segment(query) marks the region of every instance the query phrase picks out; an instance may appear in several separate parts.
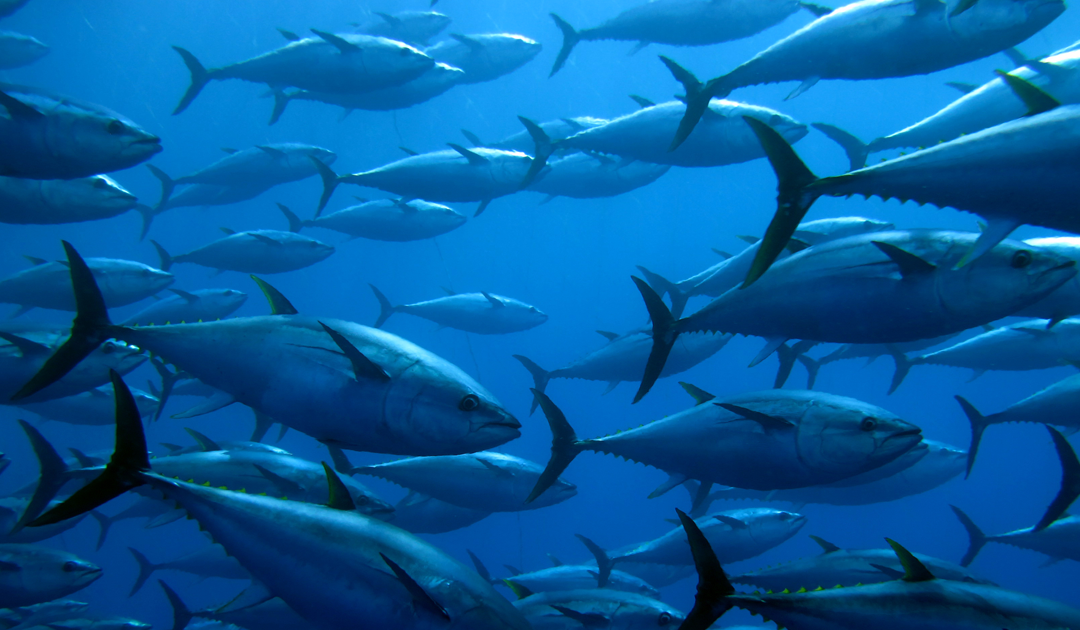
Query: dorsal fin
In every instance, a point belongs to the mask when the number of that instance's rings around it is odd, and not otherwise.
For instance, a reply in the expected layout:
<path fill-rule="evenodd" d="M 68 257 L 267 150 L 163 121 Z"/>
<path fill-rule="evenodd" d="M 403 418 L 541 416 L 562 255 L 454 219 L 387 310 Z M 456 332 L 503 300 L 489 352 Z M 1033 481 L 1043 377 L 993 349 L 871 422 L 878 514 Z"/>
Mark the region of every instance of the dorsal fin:
<path fill-rule="evenodd" d="M 187 426 L 185 430 L 196 442 L 200 449 L 204 452 L 222 451 L 224 449 L 206 435 Z"/>
<path fill-rule="evenodd" d="M 810 538 L 820 546 L 821 546 L 825 554 L 841 551 L 841 548 L 834 544 L 814 535 L 810 535 Z"/>
<path fill-rule="evenodd" d="M 385 563 L 390 568 L 418 605 L 439 616 L 443 617 L 447 622 L 452 620 L 444 608 L 437 602 L 401 567 L 380 551 L 380 555 Z"/>
<path fill-rule="evenodd" d="M 399 146 L 398 148 L 409 156 L 411 157 L 414 156 L 418 156 L 419 154 L 420 153 L 409 148 L 403 146 Z"/>
<path fill-rule="evenodd" d="M 447 143 L 451 148 L 467 159 L 470 165 L 477 166 L 482 166 L 488 164 L 489 160 L 481 155 L 472 150 L 466 148 L 454 143 Z"/>
<path fill-rule="evenodd" d="M 905 571 L 904 575 L 901 579 L 907 582 L 919 582 L 928 581 L 936 579 L 934 575 L 912 553 L 895 541 L 887 538 L 886 540 L 896 554 Z"/>
<path fill-rule="evenodd" d="M 334 46 L 343 54 L 363 52 L 361 48 L 340 36 L 327 32 L 314 29 L 311 29 L 312 33 Z"/>
<path fill-rule="evenodd" d="M 551 561 L 553 566 L 556 567 L 564 566 L 564 562 L 563 562 L 558 558 L 554 555 L 551 552 L 546 553 L 547 558 Z"/>
<path fill-rule="evenodd" d="M 302 38 L 294 32 L 278 27 L 277 29 L 282 36 L 287 40 L 291 42 L 299 41 Z"/>
<path fill-rule="evenodd" d="M 1020 77 L 997 70 L 996 72 L 1013 92 L 1024 102 L 1028 109 L 1026 116 L 1032 116 L 1047 112 L 1061 106 L 1061 102 L 1040 88 Z"/>
<path fill-rule="evenodd" d="M 451 33 L 450 37 L 467 46 L 471 51 L 476 52 L 482 51 L 484 48 L 483 44 L 474 38 L 460 33 Z"/>
<path fill-rule="evenodd" d="M 402 23 L 401 19 L 389 14 L 382 12 L 375 11 L 374 14 L 380 17 L 391 26 L 396 28 L 399 27 Z"/>
<path fill-rule="evenodd" d="M 227 227 L 219 227 L 219 230 L 227 235 L 233 235 L 237 234 L 237 231 Z"/>
<path fill-rule="evenodd" d="M 766 414 L 743 407 L 727 403 L 712 403 L 744 418 L 758 423 L 767 430 L 789 428 L 794 426 L 793 422 L 785 418 Z"/>
<path fill-rule="evenodd" d="M 898 265 L 900 274 L 904 278 L 918 275 L 931 273 L 937 270 L 936 266 L 920 257 L 891 244 L 878 241 L 871 241 L 876 247 Z"/>
<path fill-rule="evenodd" d="M 49 262 L 45 259 L 28 255 L 22 256 L 27 260 L 34 266 L 38 266 L 43 265 Z"/>
<path fill-rule="evenodd" d="M 326 476 L 328 487 L 328 499 L 326 504 L 329 508 L 345 511 L 355 511 L 356 506 L 350 494 L 348 489 L 334 470 L 329 467 L 325 462 L 321 462 Z"/>
<path fill-rule="evenodd" d="M 288 299 L 275 288 L 255 275 L 250 276 L 261 289 L 271 308 L 271 314 L 276 315 L 296 315 L 298 312 Z"/>
<path fill-rule="evenodd" d="M 339 348 L 352 365 L 355 377 L 359 382 L 363 379 L 372 379 L 382 381 L 388 381 L 392 378 L 383 368 L 373 362 L 364 355 L 345 337 L 321 321 L 319 323 Z"/>
<path fill-rule="evenodd" d="M 655 106 L 655 102 L 652 101 L 644 97 L 634 94 L 628 96 L 642 109 Z"/>
<path fill-rule="evenodd" d="M 11 96 L 5 92 L 0 91 L 0 105 L 7 109 L 10 115 L 13 119 L 32 120 L 43 119 L 45 115 L 33 107 Z"/>
<path fill-rule="evenodd" d="M 405 213 L 410 214 L 420 212 L 417 208 L 409 204 L 409 202 L 404 198 L 399 198 L 391 201 L 396 207 Z"/>
<path fill-rule="evenodd" d="M 609 341 L 614 341 L 619 335 L 613 332 L 600 330 L 595 331 Z"/>
<path fill-rule="evenodd" d="M 715 248 L 712 248 L 712 251 L 719 256 L 726 260 L 732 258 L 733 256 L 732 254 L 726 251 Z"/>
<path fill-rule="evenodd" d="M 680 381 L 679 385 L 695 400 L 697 405 L 703 404 L 716 398 L 715 396 L 689 383 Z"/>
<path fill-rule="evenodd" d="M 444 292 L 449 296 L 453 296 L 458 294 L 453 290 L 449 288 L 445 287 L 441 287 Z"/>

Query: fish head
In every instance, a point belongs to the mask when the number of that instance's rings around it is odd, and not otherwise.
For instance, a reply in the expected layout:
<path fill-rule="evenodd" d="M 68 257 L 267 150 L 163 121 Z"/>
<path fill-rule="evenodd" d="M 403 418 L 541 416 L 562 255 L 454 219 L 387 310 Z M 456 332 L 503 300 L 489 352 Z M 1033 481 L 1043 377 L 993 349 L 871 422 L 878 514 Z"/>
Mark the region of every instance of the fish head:
<path fill-rule="evenodd" d="M 92 583 L 101 577 L 103 573 L 102 569 L 94 564 L 68 553 L 49 550 L 51 551 L 29 559 L 24 563 L 19 563 L 24 582 L 34 583 L 39 588 L 44 588 L 76 590 Z"/>
<path fill-rule="evenodd" d="M 382 38 L 378 46 L 367 47 L 364 49 L 365 65 L 382 68 L 392 69 L 397 73 L 415 78 L 434 66 L 435 60 L 427 54 L 408 44 L 390 39 Z"/>
<path fill-rule="evenodd" d="M 60 207 L 93 208 L 117 214 L 134 208 L 138 198 L 106 175 L 96 175 L 91 177 L 67 180 L 56 186 L 45 188 L 43 192 L 48 196 L 50 202 Z"/>
<path fill-rule="evenodd" d="M 750 535 L 757 543 L 775 546 L 787 540 L 800 531 L 807 521 L 806 517 L 798 513 L 770 508 L 750 508 L 728 511 L 723 513 L 746 523 L 749 528 Z"/>
<path fill-rule="evenodd" d="M 226 314 L 230 314 L 240 308 L 246 301 L 248 297 L 246 293 L 232 289 L 223 289 L 205 297 L 211 298 L 213 310 L 222 312 Z"/>
<path fill-rule="evenodd" d="M 314 239 L 305 239 L 298 242 L 298 246 L 303 249 L 306 256 L 318 261 L 323 260 L 333 254 L 335 250 L 333 246 Z"/>
<path fill-rule="evenodd" d="M 960 268 L 940 274 L 936 290 L 944 304 L 952 314 L 970 317 L 974 321 L 988 321 L 984 313 L 1012 313 L 1021 310 L 1046 296 L 1077 275 L 1076 261 L 1047 249 L 1040 249 L 1017 241 L 1005 240 L 972 262 Z M 966 250 L 971 245 L 965 242 L 962 248 Z"/>
<path fill-rule="evenodd" d="M 837 474 L 846 477 L 877 468 L 896 459 L 918 445 L 922 441 L 921 431 L 918 427 L 877 406 L 841 396 L 817 395 L 813 404 L 808 405 L 798 427 L 797 447 L 800 459 L 809 468 L 828 474 Z"/>
<path fill-rule="evenodd" d="M 492 51 L 496 55 L 501 58 L 509 65 L 516 67 L 524 64 L 536 57 L 542 51 L 542 45 L 535 40 L 521 35 L 513 34 L 500 34 Z"/>
<path fill-rule="evenodd" d="M 978 0 L 970 9 L 950 19 L 950 27 L 958 36 L 982 39 L 1008 37 L 1011 42 L 1021 41 L 1034 34 L 1052 22 L 1065 11 L 1066 5 L 1065 0 Z"/>
<path fill-rule="evenodd" d="M 427 443 L 432 452 L 419 454 L 456 454 L 476 452 L 493 448 L 519 437 L 521 425 L 490 392 L 454 365 L 440 359 L 435 358 L 424 361 L 418 361 L 396 378 L 385 402 L 386 415 L 402 419 L 401 430 L 408 432 L 407 439 L 412 443 Z"/>
<path fill-rule="evenodd" d="M 388 521 L 392 520 L 395 512 L 394 506 L 388 503 L 362 484 L 353 480 L 346 483 L 352 496 L 356 511 L 361 513 L 384 521 Z"/>
<path fill-rule="evenodd" d="M 131 120 L 106 110 L 90 110 L 78 108 L 65 109 L 64 121 L 58 125 L 53 138 L 54 146 L 60 147 L 57 152 L 69 155 L 92 155 L 96 164 L 107 164 L 110 170 L 118 170 L 137 165 L 162 150 L 160 138 L 144 130 Z"/>
<path fill-rule="evenodd" d="M 336 161 L 337 157 L 336 153 L 327 149 L 319 147 L 310 147 L 300 155 L 296 156 L 298 159 L 297 163 L 305 167 L 311 167 L 314 174 L 314 167 L 310 160 L 313 159 L 317 160 L 325 165 L 330 166 Z"/>
<path fill-rule="evenodd" d="M 84 377 L 90 374 L 100 375 L 102 383 L 108 381 L 108 370 L 113 370 L 122 375 L 127 374 L 146 361 L 147 357 L 140 348 L 117 340 L 109 340 L 104 342 L 73 370 L 72 375 L 85 371 Z"/>

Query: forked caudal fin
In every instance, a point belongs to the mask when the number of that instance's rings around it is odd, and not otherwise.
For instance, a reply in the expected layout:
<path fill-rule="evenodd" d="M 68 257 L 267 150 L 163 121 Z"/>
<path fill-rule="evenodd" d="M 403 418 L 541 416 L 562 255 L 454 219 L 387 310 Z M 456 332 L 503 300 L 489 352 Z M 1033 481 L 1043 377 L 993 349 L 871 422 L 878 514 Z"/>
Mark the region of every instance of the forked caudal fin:
<path fill-rule="evenodd" d="M 725 599 L 736 592 L 725 574 L 708 540 L 693 519 L 681 510 L 675 509 L 687 536 L 699 580 L 696 593 L 694 606 L 678 630 L 705 630 L 731 608 Z"/>
<path fill-rule="evenodd" d="M 971 426 L 972 437 L 968 452 L 965 478 L 970 477 L 980 445 L 982 437 L 987 427 L 992 423 L 969 402 L 961 396 L 957 395 L 955 398 L 962 408 Z"/>
<path fill-rule="evenodd" d="M 173 115 L 177 115 L 185 110 L 198 95 L 211 78 L 211 74 L 198 60 L 194 55 L 185 49 L 174 45 L 173 48 L 181 56 L 191 75 L 191 82 L 188 88 L 173 112 Z"/>
<path fill-rule="evenodd" d="M 380 306 L 380 313 L 373 327 L 378 329 L 382 327 L 389 317 L 398 311 L 398 307 L 394 306 L 380 290 L 372 284 L 369 284 Z"/>
<path fill-rule="evenodd" d="M 841 146 L 849 160 L 850 170 L 854 171 L 865 166 L 871 150 L 868 145 L 852 134 L 835 126 L 823 123 L 811 123 L 813 127 Z"/>
<path fill-rule="evenodd" d="M 342 182 L 340 178 L 330 167 L 320 160 L 309 156 L 321 178 L 323 185 L 323 191 L 315 214 L 315 218 L 319 217 L 339 183 Z"/>
<path fill-rule="evenodd" d="M 966 567 L 970 565 L 979 552 L 987 542 L 987 537 L 967 514 L 957 507 L 949 505 L 964 527 L 969 537 L 969 547 L 960 562 L 961 566 Z"/>
<path fill-rule="evenodd" d="M 521 190 L 528 188 L 545 168 L 548 160 L 555 150 L 555 145 L 540 125 L 533 121 L 522 116 L 518 116 L 519 121 L 524 125 L 534 143 L 534 156 L 527 172 L 519 186 Z M 478 210 L 477 215 L 482 211 Z"/>
<path fill-rule="evenodd" d="M 511 355 L 517 360 L 529 371 L 534 381 L 535 390 L 544 393 L 551 377 L 551 373 L 540 366 L 528 358 L 521 355 Z M 539 404 L 539 399 L 534 396 L 530 410 L 530 416 L 534 413 Z"/>
<path fill-rule="evenodd" d="M 1051 426 L 1046 426 L 1053 440 L 1062 468 L 1062 480 L 1059 492 L 1040 521 L 1034 526 L 1033 531 L 1039 531 L 1045 529 L 1063 516 L 1080 495 L 1080 463 L 1074 450 L 1063 434 Z"/>
<path fill-rule="evenodd" d="M 749 286 L 764 274 L 784 249 L 818 195 L 808 191 L 808 187 L 818 180 L 783 137 L 770 126 L 754 118 L 743 117 L 758 138 L 778 178 L 777 210 L 761 242 L 742 288 Z"/>
<path fill-rule="evenodd" d="M 705 85 L 693 74 L 668 57 L 660 56 L 661 60 L 673 75 L 682 85 L 685 91 L 686 110 L 680 122 L 675 135 L 668 149 L 669 152 L 674 151 L 686 140 L 704 115 L 713 96 L 712 81 Z"/>
<path fill-rule="evenodd" d="M 618 558 L 613 560 L 605 550 L 590 539 L 580 534 L 575 535 L 587 548 L 593 555 L 596 560 L 598 569 L 597 578 L 597 588 L 604 588 L 608 585 L 614 565 Z"/>
<path fill-rule="evenodd" d="M 574 27 L 554 13 L 550 14 L 556 25 L 562 33 L 563 37 L 563 43 L 557 57 L 549 74 L 549 78 L 553 76 L 562 68 L 569 56 L 575 46 L 581 41 L 581 37 Z"/>
<path fill-rule="evenodd" d="M 76 315 L 73 322 L 70 337 L 53 354 L 40 369 L 10 400 L 17 401 L 29 397 L 62 378 L 106 340 L 116 328 L 109 319 L 104 300 L 91 271 L 83 259 L 69 242 L 61 241 L 66 252 L 76 305 Z"/>
<path fill-rule="evenodd" d="M 531 389 L 548 421 L 552 434 L 551 458 L 525 502 L 530 503 L 543 494 L 548 488 L 554 484 L 581 450 L 576 434 L 569 424 L 561 410 L 542 392 L 536 389 Z"/>
<path fill-rule="evenodd" d="M 184 630 L 191 621 L 194 615 L 182 600 L 177 593 L 162 580 L 158 580 L 158 583 L 164 592 L 170 604 L 173 614 L 173 624 L 170 630 Z"/>
<path fill-rule="evenodd" d="M 677 326 L 678 322 L 673 316 L 657 293 L 643 280 L 636 277 L 632 278 L 643 298 L 652 321 L 652 329 L 653 345 L 645 369 L 641 384 L 632 403 L 638 403 L 650 390 L 661 374 L 679 333 Z"/>

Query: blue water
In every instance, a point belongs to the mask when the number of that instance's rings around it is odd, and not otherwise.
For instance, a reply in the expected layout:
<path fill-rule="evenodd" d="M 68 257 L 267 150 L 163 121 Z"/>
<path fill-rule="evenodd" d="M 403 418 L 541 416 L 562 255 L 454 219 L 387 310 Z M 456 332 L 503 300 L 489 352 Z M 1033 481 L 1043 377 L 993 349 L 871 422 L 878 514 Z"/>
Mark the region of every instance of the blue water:
<path fill-rule="evenodd" d="M 704 78 L 726 71 L 812 19 L 807 11 L 747 40 L 694 49 L 653 46 L 631 58 L 628 42 L 583 42 L 555 78 L 546 78 L 562 39 L 547 14 L 553 11 L 580 27 L 596 24 L 639 0 L 443 1 L 436 8 L 452 16 L 451 33 L 510 32 L 533 37 L 545 46 L 538 58 L 496 82 L 459 87 L 422 105 L 394 113 L 357 112 L 340 123 L 336 107 L 294 102 L 277 126 L 266 126 L 272 104 L 259 86 L 237 81 L 211 83 L 183 115 L 169 115 L 188 82 L 188 73 L 169 45 L 183 45 L 211 67 L 246 58 L 281 45 L 277 28 L 343 30 L 370 10 L 422 9 L 428 3 L 261 0 L 186 0 L 181 2 L 33 0 L 1 27 L 36 36 L 53 49 L 46 59 L 3 78 L 51 89 L 115 109 L 162 138 L 165 150 L 151 162 L 172 175 L 185 174 L 222 157 L 220 148 L 293 141 L 320 145 L 337 152 L 336 172 L 362 171 L 403 157 L 399 145 L 424 152 L 462 141 L 461 127 L 491 139 L 518 132 L 517 114 L 540 120 L 583 115 L 609 118 L 634 111 L 630 92 L 661 102 L 679 90 L 655 55 L 668 53 Z M 500 293 L 535 305 L 551 315 L 547 324 L 519 334 L 485 337 L 442 329 L 415 317 L 395 316 L 386 328 L 448 359 L 475 376 L 524 422 L 523 437 L 499 450 L 544 463 L 549 451 L 549 431 L 541 415 L 528 418 L 530 377 L 510 355 L 523 354 L 552 370 L 604 343 L 594 330 L 624 331 L 644 324 L 646 312 L 629 278 L 639 264 L 678 280 L 718 262 L 711 248 L 739 250 L 738 234 L 761 235 L 774 210 L 775 177 L 765 160 L 721 168 L 674 169 L 654 184 L 617 198 L 583 201 L 559 199 L 540 207 L 541 194 L 527 193 L 496 199 L 483 216 L 436 240 L 393 244 L 312 234 L 339 246 L 336 254 L 313 267 L 268 278 L 304 313 L 371 323 L 379 311 L 366 283 L 378 285 L 395 303 L 438 297 L 444 288 Z M 989 430 L 972 480 L 957 479 L 927 494 L 892 503 L 853 508 L 811 505 L 801 509 L 810 521 L 799 535 L 763 556 L 727 568 L 739 572 L 819 552 L 806 534 L 815 534 L 846 548 L 881 547 L 886 535 L 917 551 L 957 562 L 968 542 L 947 505 L 961 505 L 988 534 L 1029 526 L 1039 518 L 1058 489 L 1060 470 L 1044 428 L 1010 425 Z M 464 530 L 428 538 L 458 559 L 473 549 L 498 576 L 504 562 L 530 571 L 548 566 L 546 551 L 571 562 L 588 556 L 572 534 L 581 533 L 610 548 L 648 539 L 667 531 L 675 508 L 689 505 L 681 488 L 653 501 L 644 497 L 667 476 L 657 470 L 586 453 L 564 475 L 579 486 L 579 496 L 559 506 L 517 514 L 497 514 Z M 1066 368 L 1026 373 L 992 372 L 970 383 L 966 370 L 917 366 L 897 394 L 885 396 L 892 365 L 884 359 L 864 369 L 858 361 L 823 368 L 817 389 L 875 403 L 922 427 L 927 437 L 967 448 L 968 424 L 952 397 L 960 393 L 985 412 L 996 411 L 1072 373 Z M 896 131 L 940 109 L 958 96 L 945 81 L 983 82 L 1010 62 L 997 56 L 925 77 L 862 82 L 823 82 L 793 101 L 782 102 L 794 83 L 743 89 L 734 98 L 779 109 L 803 122 L 833 122 L 866 139 Z M 557 380 L 547 389 L 582 437 L 601 435 L 683 410 L 692 403 L 675 381 L 684 379 L 720 396 L 772 387 L 776 358 L 748 370 L 761 341 L 738 339 L 713 358 L 675 379 L 663 379 L 643 402 L 630 406 L 635 384 L 624 384 L 603 398 L 603 383 Z M 90 519 L 47 544 L 65 548 L 104 567 L 105 577 L 72 597 L 92 602 L 94 612 L 128 615 L 166 628 L 172 620 L 165 598 L 152 583 L 131 599 L 126 598 L 137 567 L 124 547 L 138 547 L 153 561 L 165 561 L 206 543 L 190 520 L 147 531 L 131 520 L 116 525 L 101 552 L 93 551 L 98 527 Z M 321 185 L 313 178 L 274 189 L 251 201 L 226 207 L 175 209 L 157 218 L 151 236 L 176 253 L 221 237 L 218 227 L 286 229 L 274 203 L 283 202 L 305 218 L 313 213 Z M 139 216 L 130 213 L 107 221 L 65 226 L 0 226 L 0 277 L 26 268 L 23 256 L 61 257 L 60 238 L 68 239 L 84 254 L 158 263 L 150 242 L 138 243 Z M 1032 552 L 992 544 L 981 553 L 972 569 L 1003 586 L 1080 605 L 1080 569 L 1071 561 L 1040 569 L 1044 558 Z M 977 228 L 973 214 L 875 201 L 822 199 L 809 218 L 862 214 L 908 227 Z M 148 427 L 150 442 L 191 443 L 182 427 L 191 426 L 217 439 L 247 439 L 252 427 L 251 411 L 235 406 L 191 421 L 164 420 Z M 268 309 L 248 276 L 182 264 L 174 269 L 179 289 L 230 287 L 250 293 L 238 315 L 264 314 Z M 0 406 L 0 446 L 15 461 L 0 483 L 12 490 L 36 476 L 36 464 L 14 419 L 31 415 Z M 111 429 L 49 423 L 42 430 L 58 447 L 77 446 L 89 452 L 110 450 Z M 243 585 L 163 573 L 193 607 L 224 602 Z M 813 131 L 797 148 L 816 173 L 840 173 L 848 165 L 837 145 Z M 1072 9 L 1020 48 L 1033 57 L 1074 42 L 1080 16 Z M 146 203 L 158 199 L 158 182 L 141 166 L 113 175 Z M 279 445 L 306 459 L 327 459 L 326 450 L 293 431 Z M 695 582 L 689 579 L 664 590 L 664 600 L 689 612 Z M 349 186 L 338 190 L 331 211 L 373 191 Z M 69 314 L 38 311 L 23 318 L 66 323 Z M 401 489 L 372 480 L 371 487 L 395 502 Z M 138 388 L 155 374 L 142 367 L 125 380 Z M 787 387 L 803 386 L 806 372 L 797 366 Z M 352 454 L 354 463 L 383 462 L 381 455 Z M 1043 236 L 1049 231 L 1025 227 L 1015 237 Z M 113 313 L 119 319 L 145 306 L 141 303 Z M 730 613 L 724 625 L 747 621 L 740 613 Z M 458 207 L 471 217 L 475 204 Z"/>

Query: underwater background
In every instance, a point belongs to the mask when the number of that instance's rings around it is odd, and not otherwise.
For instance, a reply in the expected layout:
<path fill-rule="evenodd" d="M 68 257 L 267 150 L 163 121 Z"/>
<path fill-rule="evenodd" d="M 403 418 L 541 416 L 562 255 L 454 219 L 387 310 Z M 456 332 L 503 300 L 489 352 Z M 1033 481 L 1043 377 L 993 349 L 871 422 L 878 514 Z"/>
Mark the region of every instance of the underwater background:
<path fill-rule="evenodd" d="M 249 57 L 282 45 L 277 29 L 345 31 L 375 11 L 425 10 L 428 3 L 261 0 L 183 0 L 179 2 L 32 0 L 0 27 L 35 36 L 52 47 L 48 56 L 31 66 L 2 73 L 2 80 L 46 88 L 120 111 L 163 140 L 164 151 L 150 162 L 176 176 L 221 158 L 220 148 L 303 141 L 337 152 L 336 173 L 363 171 L 402 158 L 401 146 L 423 153 L 464 141 L 461 128 L 493 140 L 519 131 L 518 114 L 540 121 L 573 116 L 615 117 L 634 111 L 633 93 L 661 103 L 682 90 L 655 56 L 669 53 L 702 78 L 726 71 L 814 18 L 805 10 L 749 39 L 693 49 L 653 45 L 630 57 L 631 42 L 599 42 L 578 46 L 561 73 L 547 76 L 562 39 L 548 12 L 581 26 L 596 24 L 641 0 L 441 1 L 435 8 L 454 19 L 447 33 L 518 33 L 543 43 L 543 52 L 524 67 L 493 82 L 459 86 L 425 103 L 397 112 L 357 111 L 339 122 L 339 109 L 310 102 L 294 102 L 275 126 L 267 126 L 273 99 L 259 97 L 264 88 L 239 81 L 212 82 L 182 116 L 170 115 L 190 76 L 171 45 L 192 50 L 209 67 Z M 559 198 L 541 206 L 542 194 L 525 192 L 497 199 L 475 220 L 475 204 L 450 204 L 471 218 L 462 228 L 433 239 L 401 243 L 355 239 L 320 231 L 317 237 L 338 247 L 334 255 L 315 266 L 267 278 L 302 312 L 370 324 L 380 313 L 369 282 L 398 304 L 434 298 L 449 290 L 495 292 L 534 305 L 551 316 L 543 326 L 510 335 L 475 336 L 407 316 L 393 317 L 385 328 L 447 359 L 475 377 L 523 422 L 522 438 L 496 449 L 542 463 L 549 455 L 550 433 L 541 413 L 529 416 L 531 377 L 511 355 L 520 354 L 551 370 L 605 343 L 595 330 L 627 331 L 648 322 L 641 300 L 630 279 L 638 264 L 676 280 L 719 262 L 712 248 L 739 251 L 739 234 L 762 235 L 775 209 L 776 178 L 765 160 L 716 168 L 674 168 L 656 182 L 618 197 L 586 200 Z M 1060 467 L 1045 429 L 1034 425 L 1002 425 L 987 432 L 973 476 L 900 501 L 858 507 L 774 505 L 803 513 L 810 521 L 796 537 L 759 557 L 724 568 L 735 573 L 821 552 L 808 533 L 848 548 L 882 547 L 887 536 L 918 552 L 957 562 L 967 548 L 967 536 L 948 506 L 959 505 L 989 534 L 1034 524 L 1059 489 Z M 563 475 L 578 486 L 578 497 L 543 510 L 495 514 L 463 530 L 424 537 L 465 563 L 470 548 L 500 577 L 503 563 L 530 571 L 548 566 L 547 552 L 569 562 L 590 557 L 573 534 L 580 533 L 611 549 L 668 532 L 675 507 L 687 509 L 689 498 L 680 487 L 655 500 L 644 497 L 667 477 L 655 469 L 588 453 Z M 1029 372 L 990 372 L 971 382 L 969 371 L 928 365 L 916 367 L 894 395 L 886 395 L 893 364 L 886 357 L 869 366 L 851 360 L 824 367 L 814 389 L 875 403 L 922 428 L 925 437 L 967 449 L 971 430 L 953 395 L 963 395 L 985 413 L 997 411 L 1076 371 L 1071 367 Z M 829 122 L 866 139 L 884 135 L 923 119 L 958 97 L 947 81 L 982 83 L 1013 64 L 1002 54 L 927 76 L 858 82 L 828 81 L 785 103 L 791 84 L 740 89 L 734 100 L 776 108 L 804 123 Z M 737 338 L 715 356 L 675 378 L 663 378 L 644 401 L 630 405 L 637 384 L 624 383 L 604 397 L 605 383 L 556 379 L 547 390 L 582 437 L 604 435 L 683 410 L 693 403 L 676 381 L 686 381 L 719 396 L 772 388 L 777 358 L 748 369 L 761 340 Z M 67 549 L 103 567 L 105 576 L 72 598 L 89 602 L 96 613 L 121 614 L 168 628 L 172 613 L 156 584 L 127 597 L 137 566 L 125 547 L 137 547 L 153 561 L 164 561 L 206 545 L 194 522 L 184 520 L 151 530 L 132 520 L 116 523 L 100 551 L 94 551 L 98 525 L 90 519 L 44 544 Z M 85 255 L 159 263 L 150 241 L 139 242 L 140 216 L 131 212 L 109 220 L 54 226 L 0 225 L 0 278 L 27 268 L 24 256 L 61 259 L 63 238 Z M 151 235 L 174 254 L 219 238 L 219 229 L 287 229 L 276 202 L 309 219 L 322 190 L 318 178 L 307 178 L 236 205 L 175 210 L 156 218 Z M 1080 566 L 1070 560 L 1042 568 L 1044 556 L 995 544 L 981 552 L 971 569 L 1002 586 L 1080 606 Z M 899 228 L 932 227 L 976 231 L 975 215 L 893 202 L 824 198 L 816 204 L 807 219 L 857 215 L 895 223 Z M 248 439 L 253 425 L 252 412 L 238 404 L 190 421 L 167 418 L 185 403 L 174 399 L 161 421 L 148 425 L 148 441 L 191 444 L 185 426 L 222 440 Z M 27 411 L 0 405 L 0 447 L 14 462 L 0 479 L 5 492 L 35 479 L 38 468 L 16 418 L 39 420 Z M 266 314 L 268 307 L 248 275 L 183 264 L 173 269 L 178 289 L 235 288 L 250 296 L 236 315 Z M 161 572 L 192 608 L 225 602 L 243 583 Z M 111 451 L 113 430 L 52 422 L 37 425 L 58 448 L 76 446 L 88 453 Z M 1019 47 L 1031 58 L 1048 54 L 1080 38 L 1080 16 L 1075 7 Z M 816 174 L 847 171 L 844 152 L 819 132 L 811 132 L 796 148 Z M 111 175 L 146 204 L 158 200 L 160 185 L 143 165 Z M 307 460 L 330 460 L 325 447 L 292 430 L 278 445 Z M 688 613 L 696 580 L 688 579 L 663 589 L 663 600 Z M 328 212 L 350 205 L 350 195 L 381 197 L 368 188 L 344 187 L 331 201 Z M 372 478 L 361 480 L 391 503 L 405 494 L 402 489 Z M 38 310 L 20 318 L 67 324 L 71 314 Z M 124 379 L 135 388 L 158 378 L 148 364 Z M 354 464 L 387 462 L 387 456 L 350 452 Z M 1054 233 L 1024 225 L 1012 237 L 1020 240 Z M 731 612 L 718 625 L 753 623 L 744 612 Z M 797 365 L 786 388 L 804 387 L 806 371 Z M 142 303 L 114 310 L 117 322 L 146 306 Z M 113 514 L 132 500 L 125 497 L 104 509 Z M 743 504 L 717 502 L 712 509 L 731 509 Z"/>

